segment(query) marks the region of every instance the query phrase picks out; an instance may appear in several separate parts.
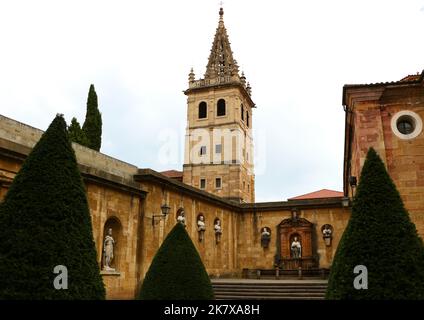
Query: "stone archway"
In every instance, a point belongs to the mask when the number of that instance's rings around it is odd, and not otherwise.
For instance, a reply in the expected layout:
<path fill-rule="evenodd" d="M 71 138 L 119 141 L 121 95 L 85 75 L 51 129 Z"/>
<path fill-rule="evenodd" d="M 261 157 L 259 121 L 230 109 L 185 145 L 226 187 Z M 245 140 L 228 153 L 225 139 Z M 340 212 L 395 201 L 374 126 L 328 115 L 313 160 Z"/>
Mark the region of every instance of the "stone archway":
<path fill-rule="evenodd" d="M 293 218 L 285 219 L 279 224 L 280 242 L 280 255 L 283 269 L 288 270 L 294 270 L 300 267 L 304 269 L 311 269 L 317 267 L 315 256 L 313 252 L 312 237 L 313 224 L 306 219 L 295 216 Z M 293 255 L 293 251 L 291 250 L 291 246 L 296 237 L 301 246 L 301 253 L 299 259 L 295 259 Z"/>

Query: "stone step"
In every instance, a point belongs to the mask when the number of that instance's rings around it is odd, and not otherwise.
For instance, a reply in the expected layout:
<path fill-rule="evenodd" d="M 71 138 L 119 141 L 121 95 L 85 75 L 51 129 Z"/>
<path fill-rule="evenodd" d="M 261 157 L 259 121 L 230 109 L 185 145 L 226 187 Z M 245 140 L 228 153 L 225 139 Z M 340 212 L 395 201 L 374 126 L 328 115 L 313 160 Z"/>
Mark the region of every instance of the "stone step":
<path fill-rule="evenodd" d="M 325 299 L 324 295 L 323 297 L 313 297 L 307 296 L 301 297 L 297 296 L 295 297 L 291 296 L 283 297 L 285 298 L 272 296 L 271 297 L 265 296 L 260 296 L 260 295 L 252 297 L 253 296 L 234 295 L 230 296 L 220 295 L 215 295 L 215 299 L 218 300 L 323 300 Z"/>
<path fill-rule="evenodd" d="M 273 300 L 277 299 L 284 300 L 321 300 L 325 298 L 325 296 L 327 285 L 327 281 L 322 280 L 318 281 L 297 280 L 293 281 L 285 280 L 281 281 L 277 280 L 261 280 L 231 279 L 227 280 L 223 279 L 212 279 L 212 283 L 216 299 L 221 300 L 243 299 L 256 300 Z"/>
<path fill-rule="evenodd" d="M 212 286 L 218 288 L 231 287 L 238 286 L 236 287 L 251 288 L 302 288 L 316 288 L 321 289 L 319 288 L 326 289 L 328 285 L 323 285 L 319 284 L 315 285 L 306 285 L 286 284 L 277 285 L 275 284 L 236 284 L 224 283 L 220 284 L 212 283 Z"/>
<path fill-rule="evenodd" d="M 218 295 L 231 295 L 236 294 L 248 296 L 256 296 L 260 295 L 265 296 L 273 296 L 277 297 L 278 296 L 282 297 L 291 296 L 307 296 L 316 297 L 325 296 L 325 292 L 266 292 L 262 291 L 254 292 L 238 291 L 234 290 L 232 291 L 224 291 L 226 292 L 219 291 L 215 293 Z"/>
<path fill-rule="evenodd" d="M 236 292 L 240 292 L 250 294 L 264 293 L 271 294 L 276 294 L 283 293 L 281 294 L 289 293 L 312 294 L 325 294 L 326 290 L 324 289 L 315 290 L 311 289 L 291 289 L 287 290 L 281 289 L 263 290 L 257 289 L 250 289 L 230 288 L 220 289 L 214 288 L 214 292 L 221 293 Z"/>

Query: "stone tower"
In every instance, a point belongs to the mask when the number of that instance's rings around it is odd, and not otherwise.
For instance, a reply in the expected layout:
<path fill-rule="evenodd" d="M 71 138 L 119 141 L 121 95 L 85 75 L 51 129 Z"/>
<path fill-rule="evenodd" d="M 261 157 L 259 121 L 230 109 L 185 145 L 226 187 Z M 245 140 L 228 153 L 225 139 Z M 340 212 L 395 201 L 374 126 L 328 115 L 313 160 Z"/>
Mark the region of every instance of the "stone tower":
<path fill-rule="evenodd" d="M 192 69 L 189 75 L 189 87 L 184 93 L 188 96 L 187 123 L 185 146 L 185 157 L 183 171 L 183 182 L 219 196 L 239 202 L 254 202 L 254 178 L 253 155 L 252 122 L 252 111 L 255 106 L 251 98 L 251 88 L 243 73 L 239 74 L 239 68 L 233 56 L 223 18 L 223 8 L 219 12 L 219 21 L 205 73 L 203 78 L 196 80 Z"/>

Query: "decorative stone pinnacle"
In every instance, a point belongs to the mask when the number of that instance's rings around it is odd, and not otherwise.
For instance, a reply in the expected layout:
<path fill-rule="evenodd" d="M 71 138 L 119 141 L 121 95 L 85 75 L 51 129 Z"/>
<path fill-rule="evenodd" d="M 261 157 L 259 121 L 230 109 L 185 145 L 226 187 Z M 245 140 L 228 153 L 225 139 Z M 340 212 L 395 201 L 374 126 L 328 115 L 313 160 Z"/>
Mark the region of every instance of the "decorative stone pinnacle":
<path fill-rule="evenodd" d="M 251 95 L 251 87 L 249 82 L 247 82 L 247 85 L 246 90 L 249 95 Z"/>
<path fill-rule="evenodd" d="M 244 87 L 246 83 L 246 78 L 243 70 L 241 74 L 240 80 L 243 85 Z"/>
<path fill-rule="evenodd" d="M 195 80 L 195 75 L 192 67 L 189 74 L 189 82 L 194 82 Z"/>

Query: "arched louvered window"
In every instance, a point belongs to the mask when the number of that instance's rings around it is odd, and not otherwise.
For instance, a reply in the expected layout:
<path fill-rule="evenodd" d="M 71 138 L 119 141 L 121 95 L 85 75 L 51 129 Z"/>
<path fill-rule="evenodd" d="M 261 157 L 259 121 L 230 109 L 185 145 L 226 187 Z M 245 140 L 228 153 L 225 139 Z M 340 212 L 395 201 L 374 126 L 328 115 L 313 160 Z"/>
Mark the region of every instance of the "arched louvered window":
<path fill-rule="evenodd" d="M 226 103 L 224 99 L 219 99 L 217 105 L 217 116 L 224 116 L 226 113 Z"/>
<path fill-rule="evenodd" d="M 200 119 L 207 118 L 207 106 L 206 102 L 202 101 L 204 102 L 200 102 L 198 109 L 198 118 Z"/>

